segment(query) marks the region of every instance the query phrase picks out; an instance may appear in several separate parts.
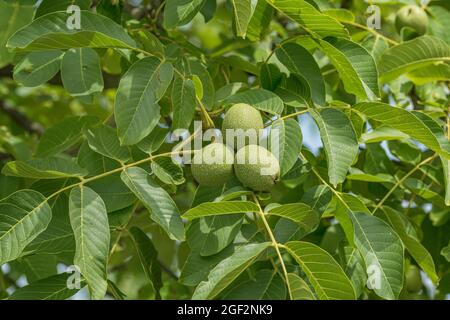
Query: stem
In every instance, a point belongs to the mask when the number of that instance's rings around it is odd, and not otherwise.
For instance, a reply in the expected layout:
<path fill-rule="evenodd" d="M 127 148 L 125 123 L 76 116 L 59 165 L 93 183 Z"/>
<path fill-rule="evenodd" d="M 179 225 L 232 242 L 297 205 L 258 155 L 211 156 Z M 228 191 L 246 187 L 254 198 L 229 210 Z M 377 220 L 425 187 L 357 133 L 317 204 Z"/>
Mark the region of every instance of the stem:
<path fill-rule="evenodd" d="M 423 165 L 433 160 L 438 156 L 436 154 L 424 160 L 418 164 L 411 170 L 406 174 L 399 180 L 396 183 L 383 198 L 376 206 L 373 211 L 372 214 L 376 214 L 375 213 L 384 203 L 397 188 L 409 177 Z"/>
<path fill-rule="evenodd" d="M 264 225 L 272 243 L 272 245 L 274 248 L 280 261 L 281 266 L 285 279 L 286 284 L 288 289 L 290 299 L 292 300 L 292 296 L 291 291 L 287 270 L 279 248 L 279 244 L 277 242 L 267 221 L 265 215 L 255 194 L 252 194 L 253 198 L 259 209 L 259 215 L 264 224 Z"/>
<path fill-rule="evenodd" d="M 214 123 L 205 107 L 201 100 L 197 96 L 196 99 L 200 107 L 201 117 L 203 121 L 206 128 L 207 129 L 212 128 L 215 126 Z"/>
<path fill-rule="evenodd" d="M 395 41 L 385 36 L 378 32 L 374 29 L 368 27 L 355 22 L 341 21 L 340 22 L 342 23 L 353 26 L 354 27 L 362 29 L 367 31 L 378 37 L 380 37 L 387 41 L 389 43 L 393 45 L 398 45 L 398 42 Z"/>
<path fill-rule="evenodd" d="M 156 23 L 158 20 L 160 14 L 162 10 L 166 3 L 166 1 L 164 0 L 164 2 L 163 0 L 157 9 L 155 13 L 155 15 L 152 22 L 154 23 L 152 24 L 156 24 Z"/>
<path fill-rule="evenodd" d="M 129 219 L 125 225 L 119 232 L 119 233 L 111 249 L 109 254 L 107 264 L 109 264 L 111 259 L 117 248 L 119 244 L 119 242 L 123 235 L 123 233 L 128 231 L 128 227 L 132 219 L 133 215 L 136 210 L 139 203 L 140 202 L 136 202 L 134 206 L 131 214 Z"/>
<path fill-rule="evenodd" d="M 132 163 L 123 165 L 120 167 L 112 170 L 86 179 L 82 178 L 80 182 L 69 185 L 55 192 L 49 196 L 45 198 L 44 202 L 48 201 L 54 197 L 65 191 L 73 188 L 74 187 L 81 186 L 92 181 L 99 179 L 124 170 L 131 167 L 137 166 L 144 163 L 149 162 L 157 158 L 166 156 L 170 156 L 175 154 L 179 154 L 181 152 L 194 152 L 190 150 L 183 151 L 179 150 L 196 136 L 200 129 L 198 129 L 179 145 L 175 151 L 168 152 L 157 155 L 151 156 Z"/>

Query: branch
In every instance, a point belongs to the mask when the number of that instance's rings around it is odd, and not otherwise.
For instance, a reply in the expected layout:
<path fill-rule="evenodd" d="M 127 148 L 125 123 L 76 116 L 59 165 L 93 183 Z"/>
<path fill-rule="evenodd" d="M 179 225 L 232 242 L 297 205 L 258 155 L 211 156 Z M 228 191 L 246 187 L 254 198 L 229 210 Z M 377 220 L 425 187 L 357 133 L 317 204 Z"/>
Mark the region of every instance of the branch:
<path fill-rule="evenodd" d="M 0 161 L 11 160 L 9 159 L 14 159 L 14 158 L 11 154 L 3 152 L 0 152 Z"/>
<path fill-rule="evenodd" d="M 34 133 L 40 135 L 42 134 L 44 130 L 42 126 L 40 124 L 36 123 L 31 120 L 25 115 L 14 108 L 11 107 L 6 105 L 4 101 L 0 101 L 0 110 L 5 113 L 16 123 L 20 126 L 26 131 L 32 134 Z"/>
<path fill-rule="evenodd" d="M 261 207 L 259 202 L 255 194 L 252 194 L 254 200 L 259 209 L 259 213 L 258 213 L 263 223 L 272 243 L 272 245 L 274 248 L 280 261 L 280 264 L 284 275 L 287 288 L 288 289 L 289 297 L 292 301 L 292 293 L 288 276 L 287 270 L 282 256 L 280 250 L 280 246 L 276 240 L 272 231 L 266 219 L 265 214 Z"/>

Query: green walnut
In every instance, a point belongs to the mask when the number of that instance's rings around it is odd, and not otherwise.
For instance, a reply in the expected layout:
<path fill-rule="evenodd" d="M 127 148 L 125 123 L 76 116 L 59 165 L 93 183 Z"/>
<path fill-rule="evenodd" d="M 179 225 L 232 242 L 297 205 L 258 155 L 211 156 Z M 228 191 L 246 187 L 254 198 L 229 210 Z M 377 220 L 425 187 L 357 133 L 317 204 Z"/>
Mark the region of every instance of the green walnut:
<path fill-rule="evenodd" d="M 419 268 L 415 266 L 411 265 L 408 269 L 406 273 L 406 287 L 409 292 L 419 292 L 422 288 L 422 281 Z"/>
<path fill-rule="evenodd" d="M 426 33 L 428 25 L 428 18 L 426 13 L 423 9 L 416 5 L 409 5 L 403 7 L 398 11 L 396 16 L 395 23 L 397 30 L 400 33 L 403 27 L 408 27 L 414 30 L 418 35 L 422 35 Z"/>
<path fill-rule="evenodd" d="M 244 186 L 257 191 L 270 191 L 271 189 L 279 179 L 280 175 L 280 166 L 276 157 L 268 150 L 258 145 L 247 145 L 238 150 L 236 154 L 234 168 L 236 176 Z"/>
<path fill-rule="evenodd" d="M 264 128 L 264 124 L 260 112 L 250 105 L 244 103 L 240 103 L 232 106 L 226 113 L 223 121 L 222 128 L 223 135 L 228 145 L 232 146 L 236 145 L 239 147 L 249 144 L 257 144 L 259 137 L 259 131 Z M 233 134 L 233 139 L 231 140 L 226 137 L 230 137 L 230 134 Z"/>
<path fill-rule="evenodd" d="M 228 147 L 221 143 L 213 143 L 201 149 L 199 152 L 196 152 L 192 160 L 191 171 L 195 180 L 202 186 L 215 187 L 224 185 L 233 175 L 234 152 Z"/>

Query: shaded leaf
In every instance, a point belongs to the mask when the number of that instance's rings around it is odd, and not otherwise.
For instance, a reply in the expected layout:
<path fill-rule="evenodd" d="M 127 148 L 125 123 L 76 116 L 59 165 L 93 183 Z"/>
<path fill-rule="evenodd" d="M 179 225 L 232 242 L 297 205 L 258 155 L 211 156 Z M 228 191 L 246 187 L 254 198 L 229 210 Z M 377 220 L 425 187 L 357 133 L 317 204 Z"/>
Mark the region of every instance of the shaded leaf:
<path fill-rule="evenodd" d="M 130 230 L 139 258 L 141 264 L 148 279 L 152 285 L 156 293 L 156 298 L 159 299 L 161 294 L 159 292 L 163 285 L 161 277 L 161 269 L 159 263 L 157 259 L 158 253 L 155 248 L 152 242 L 144 232 L 140 229 L 136 227 L 132 227 Z"/>
<path fill-rule="evenodd" d="M 311 290 L 306 282 L 301 278 L 297 275 L 293 273 L 288 273 L 288 280 L 290 285 L 291 293 L 291 299 L 294 300 L 316 300 L 314 294 Z"/>
<path fill-rule="evenodd" d="M 84 131 L 89 145 L 92 150 L 105 156 L 122 162 L 127 162 L 130 158 L 130 152 L 128 148 L 120 145 L 116 130 L 108 126 L 104 125 L 100 125 L 98 126 L 90 128 Z"/>
<path fill-rule="evenodd" d="M 270 243 L 266 242 L 264 243 L 250 244 L 244 245 L 236 249 L 234 253 L 217 264 L 210 272 L 206 281 L 202 281 L 197 287 L 192 297 L 193 300 L 213 299 L 246 269 L 248 268 L 261 253 L 269 247 Z"/>
<path fill-rule="evenodd" d="M 184 228 L 179 211 L 175 203 L 166 191 L 157 184 L 144 169 L 133 167 L 122 171 L 121 178 L 128 187 L 136 196 L 151 212 L 151 218 L 163 228 L 169 235 L 171 239 L 183 241 L 184 239 Z"/>
<path fill-rule="evenodd" d="M 61 59 L 64 53 L 58 50 L 53 51 L 32 52 L 28 54 L 15 65 L 14 70 L 14 80 L 23 85 L 29 87 L 35 87 L 45 83 L 56 75 L 60 69 Z"/>
<path fill-rule="evenodd" d="M 256 273 L 253 279 L 244 282 L 239 284 L 226 294 L 225 299 L 230 300 L 284 300 L 286 297 L 286 287 L 282 278 L 274 270 L 261 270 Z"/>
<path fill-rule="evenodd" d="M 65 300 L 71 297 L 76 294 L 79 289 L 73 288 L 68 288 L 68 282 L 71 275 L 68 273 L 63 273 L 39 280 L 21 288 L 15 291 L 7 300 Z"/>

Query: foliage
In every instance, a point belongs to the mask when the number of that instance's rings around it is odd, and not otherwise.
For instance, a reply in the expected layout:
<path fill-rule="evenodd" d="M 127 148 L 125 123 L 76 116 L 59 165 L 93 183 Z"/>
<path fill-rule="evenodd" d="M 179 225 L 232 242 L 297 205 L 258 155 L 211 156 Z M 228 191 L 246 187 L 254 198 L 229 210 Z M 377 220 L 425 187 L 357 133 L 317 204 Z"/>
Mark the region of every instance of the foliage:
<path fill-rule="evenodd" d="M 448 26 L 450 7 L 447 1 L 433 1 L 422 7 L 428 17 L 427 33 L 423 36 L 395 27 L 395 12 L 413 1 L 371 1 L 381 9 L 381 30 L 366 27 L 367 5 L 364 1 L 286 0 L 151 0 L 137 1 L 101 0 L 41 1 L 37 9 L 34 1 L 0 0 L 0 253 L 0 299 L 26 299 L 109 298 L 122 299 L 444 299 L 450 292 L 450 161 L 449 124 L 450 39 Z M 275 128 L 282 134 L 277 139 L 282 177 L 269 192 L 255 192 L 242 186 L 235 177 L 220 187 L 199 186 L 193 179 L 189 163 L 171 158 L 180 155 L 178 138 L 169 135 L 177 129 L 188 129 L 181 146 L 190 145 L 200 132 L 193 121 L 201 121 L 203 128 L 221 128 L 225 111 L 235 103 L 248 103 L 261 112 L 268 137 Z M 405 276 L 412 266 L 420 268 L 423 281 L 415 293 Z M 80 17 L 80 28 L 69 28 L 68 20 Z M 79 287 L 67 286 L 81 272 Z M 79 5 L 80 13 L 65 10 L 70 5 Z"/>

